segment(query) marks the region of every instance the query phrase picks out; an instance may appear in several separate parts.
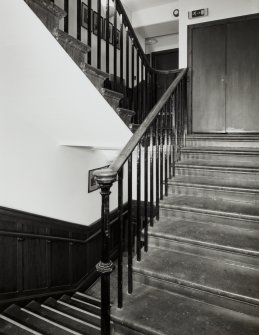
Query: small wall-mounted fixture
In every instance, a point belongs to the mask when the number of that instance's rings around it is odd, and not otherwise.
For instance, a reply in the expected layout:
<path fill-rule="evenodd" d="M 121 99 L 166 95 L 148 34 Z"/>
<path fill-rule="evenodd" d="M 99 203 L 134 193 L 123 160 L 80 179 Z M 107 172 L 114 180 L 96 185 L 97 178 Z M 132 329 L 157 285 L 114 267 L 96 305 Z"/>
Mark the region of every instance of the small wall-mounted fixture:
<path fill-rule="evenodd" d="M 145 40 L 145 44 L 148 45 L 153 45 L 159 42 L 158 41 L 156 38 L 148 38 Z"/>
<path fill-rule="evenodd" d="M 174 17 L 179 17 L 179 9 L 175 9 L 173 12 Z"/>
<path fill-rule="evenodd" d="M 188 12 L 188 18 L 191 19 L 200 17 L 204 17 L 209 15 L 209 10 L 208 8 L 204 8 L 204 9 L 195 10 L 191 11 Z"/>

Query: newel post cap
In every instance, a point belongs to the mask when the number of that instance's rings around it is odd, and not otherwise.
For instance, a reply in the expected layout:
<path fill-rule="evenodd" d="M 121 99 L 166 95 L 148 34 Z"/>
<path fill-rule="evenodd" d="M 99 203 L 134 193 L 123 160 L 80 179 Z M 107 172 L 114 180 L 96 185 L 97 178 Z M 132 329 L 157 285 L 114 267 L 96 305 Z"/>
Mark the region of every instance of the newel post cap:
<path fill-rule="evenodd" d="M 94 176 L 99 185 L 107 185 L 111 184 L 115 181 L 116 181 L 117 172 L 109 168 L 105 169 L 98 170 L 94 172 Z"/>

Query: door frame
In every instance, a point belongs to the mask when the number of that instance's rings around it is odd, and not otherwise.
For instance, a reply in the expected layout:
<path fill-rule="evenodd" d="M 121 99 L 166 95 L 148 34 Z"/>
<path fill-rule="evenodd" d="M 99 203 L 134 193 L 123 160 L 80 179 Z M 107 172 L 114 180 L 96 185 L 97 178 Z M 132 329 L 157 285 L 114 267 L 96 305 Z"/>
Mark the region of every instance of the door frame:
<path fill-rule="evenodd" d="M 178 53 L 178 67 L 177 67 L 179 70 L 179 48 L 172 48 L 174 49 L 169 49 L 160 51 L 152 52 L 151 55 L 151 64 L 153 68 L 157 68 L 154 66 L 156 66 L 155 61 L 155 56 L 160 55 L 168 54 L 173 53 Z"/>
<path fill-rule="evenodd" d="M 187 80 L 188 85 L 187 90 L 188 94 L 187 96 L 188 122 L 188 133 L 191 134 L 192 132 L 192 104 L 193 70 L 193 33 L 194 29 L 214 26 L 218 25 L 231 23 L 235 22 L 246 21 L 259 18 L 259 13 L 255 13 L 257 14 L 252 14 L 234 17 L 223 19 L 211 21 L 188 25 L 187 34 L 187 55 L 188 77 L 188 82 Z M 227 47 L 226 50 L 227 53 Z"/>

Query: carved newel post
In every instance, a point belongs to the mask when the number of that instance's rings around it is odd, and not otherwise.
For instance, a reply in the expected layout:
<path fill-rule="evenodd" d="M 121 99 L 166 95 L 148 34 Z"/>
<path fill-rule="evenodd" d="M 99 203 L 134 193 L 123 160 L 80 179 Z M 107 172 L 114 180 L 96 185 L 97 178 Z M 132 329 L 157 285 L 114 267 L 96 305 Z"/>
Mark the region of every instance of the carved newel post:
<path fill-rule="evenodd" d="M 97 271 L 101 274 L 101 335 L 110 335 L 110 275 L 113 270 L 113 264 L 110 258 L 110 230 L 109 213 L 110 215 L 109 205 L 110 189 L 116 179 L 117 173 L 110 169 L 105 169 L 94 172 L 95 178 L 99 185 L 101 189 L 102 202 L 101 219 L 101 229 L 102 247 L 101 258 L 100 262 L 96 266 Z"/>

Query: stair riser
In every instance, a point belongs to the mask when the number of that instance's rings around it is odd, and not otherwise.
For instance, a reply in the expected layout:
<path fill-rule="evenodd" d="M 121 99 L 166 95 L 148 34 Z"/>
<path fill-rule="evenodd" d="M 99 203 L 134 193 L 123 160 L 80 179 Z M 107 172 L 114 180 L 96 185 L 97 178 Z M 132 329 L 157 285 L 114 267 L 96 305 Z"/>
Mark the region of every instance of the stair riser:
<path fill-rule="evenodd" d="M 209 160 L 218 161 L 232 162 L 234 167 L 234 163 L 235 161 L 242 162 L 240 161 L 245 162 L 258 163 L 259 161 L 259 155 L 252 155 L 232 154 L 233 153 L 227 154 L 206 153 L 198 153 L 192 152 L 194 153 L 188 153 L 182 152 L 181 157 L 182 160 L 189 160 L 187 159 L 196 160 Z"/>
<path fill-rule="evenodd" d="M 104 79 L 95 75 L 96 74 L 87 73 L 89 72 L 84 71 L 84 72 L 86 76 L 92 83 L 96 88 L 96 89 L 101 90 L 99 89 L 103 88 L 104 84 Z"/>
<path fill-rule="evenodd" d="M 72 45 L 66 42 L 67 41 L 59 40 L 57 37 L 57 39 L 59 43 L 67 53 L 78 66 L 81 67 L 81 63 L 82 65 L 86 60 L 86 54 L 83 52 L 79 50 Z"/>
<path fill-rule="evenodd" d="M 200 243 L 183 242 L 167 238 L 163 238 L 155 236 L 149 235 L 149 246 L 151 247 L 162 248 L 176 251 L 181 252 L 185 252 L 206 257 L 210 257 L 212 259 L 218 260 L 219 258 L 224 259 L 228 259 L 232 263 L 241 264 L 245 264 L 257 268 L 259 267 L 259 256 L 249 255 L 244 252 L 236 253 L 232 250 L 228 250 L 222 246 L 215 247 L 214 245 L 207 245 Z"/>
<path fill-rule="evenodd" d="M 228 172 L 230 171 L 216 170 L 203 169 L 193 168 L 189 168 L 177 167 L 176 170 L 176 176 L 198 176 L 202 177 L 221 178 L 227 178 L 232 181 L 249 180 L 259 181 L 259 173 L 254 172 L 244 173 L 243 173 L 235 171 Z"/>
<path fill-rule="evenodd" d="M 247 202 L 256 206 L 259 206 L 259 193 L 255 193 L 247 191 L 245 192 L 239 191 L 235 191 L 220 189 L 212 189 L 200 187 L 190 187 L 182 185 L 170 185 L 169 188 L 169 194 L 180 195 L 197 196 L 208 197 L 218 199 L 218 198 L 222 199 L 238 201 Z"/>
<path fill-rule="evenodd" d="M 136 282 L 154 287 L 163 290 L 193 298 L 198 300 L 206 302 L 210 304 L 229 309 L 235 311 L 253 316 L 258 317 L 259 307 L 230 299 L 217 295 L 199 290 L 190 289 L 190 288 L 153 277 L 144 275 L 135 271 L 134 271 L 133 275 Z"/>
<path fill-rule="evenodd" d="M 234 147 L 238 148 L 242 147 L 259 148 L 259 143 L 258 139 L 254 140 L 247 140 L 241 141 L 243 140 L 238 140 L 232 141 L 228 139 L 227 140 L 213 139 L 189 139 L 187 138 L 186 142 L 186 146 L 191 147 L 195 147 L 208 146 L 213 147 L 211 146 L 222 147 Z"/>
<path fill-rule="evenodd" d="M 173 217 L 181 219 L 186 219 L 192 221 L 199 220 L 203 222 L 210 221 L 221 224 L 225 224 L 231 226 L 250 229 L 259 229 L 259 217 L 258 220 L 253 219 L 249 219 L 245 217 L 239 216 L 239 218 L 234 217 L 225 213 L 224 215 L 210 214 L 203 211 L 196 212 L 188 210 L 184 210 L 171 208 L 164 208 L 160 205 L 160 216 L 167 217 Z"/>

